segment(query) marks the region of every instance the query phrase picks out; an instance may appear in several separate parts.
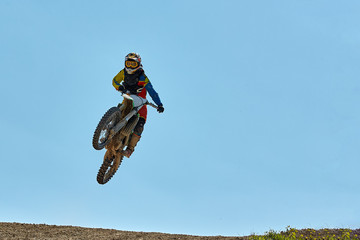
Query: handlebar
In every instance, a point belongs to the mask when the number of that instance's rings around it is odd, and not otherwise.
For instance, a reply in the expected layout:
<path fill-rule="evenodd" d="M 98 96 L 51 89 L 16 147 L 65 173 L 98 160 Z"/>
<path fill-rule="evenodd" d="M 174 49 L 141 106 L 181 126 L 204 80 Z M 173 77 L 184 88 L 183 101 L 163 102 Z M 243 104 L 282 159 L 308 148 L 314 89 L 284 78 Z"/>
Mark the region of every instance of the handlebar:
<path fill-rule="evenodd" d="M 158 109 L 158 106 L 150 102 L 149 102 L 146 104 L 156 109 Z"/>

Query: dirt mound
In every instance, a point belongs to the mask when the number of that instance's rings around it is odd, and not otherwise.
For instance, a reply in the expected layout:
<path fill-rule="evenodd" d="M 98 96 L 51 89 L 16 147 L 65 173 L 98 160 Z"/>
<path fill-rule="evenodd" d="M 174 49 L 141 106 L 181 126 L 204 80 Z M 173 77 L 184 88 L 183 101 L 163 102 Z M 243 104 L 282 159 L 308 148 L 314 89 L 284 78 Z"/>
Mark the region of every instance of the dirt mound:
<path fill-rule="evenodd" d="M 10 223 L 0 223 L 0 240 L 39 240 L 112 240 L 233 240 L 248 239 L 245 237 L 230 237 L 216 236 L 210 237 L 196 236 L 172 234 L 138 232 L 122 231 L 109 229 L 93 228 L 89 228 L 69 226 L 60 226 L 41 224 L 32 224 Z"/>

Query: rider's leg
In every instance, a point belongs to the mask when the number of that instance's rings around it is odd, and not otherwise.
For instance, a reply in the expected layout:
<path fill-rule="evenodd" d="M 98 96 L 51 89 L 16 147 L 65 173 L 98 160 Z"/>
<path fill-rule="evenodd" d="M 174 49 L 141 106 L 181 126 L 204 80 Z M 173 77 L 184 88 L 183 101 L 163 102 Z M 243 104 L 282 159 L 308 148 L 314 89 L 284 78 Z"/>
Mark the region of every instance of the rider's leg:
<path fill-rule="evenodd" d="M 142 136 L 136 135 L 138 134 L 133 133 L 131 136 L 127 149 L 124 151 L 123 155 L 127 157 L 128 159 L 131 156 L 134 151 L 135 148 L 137 144 L 141 137 Z"/>
<path fill-rule="evenodd" d="M 124 152 L 124 156 L 128 157 L 129 158 L 134 151 L 135 148 L 141 137 L 141 135 L 143 131 L 146 120 L 142 117 L 141 116 L 137 124 L 134 129 L 134 131 L 132 134 L 127 148 Z"/>

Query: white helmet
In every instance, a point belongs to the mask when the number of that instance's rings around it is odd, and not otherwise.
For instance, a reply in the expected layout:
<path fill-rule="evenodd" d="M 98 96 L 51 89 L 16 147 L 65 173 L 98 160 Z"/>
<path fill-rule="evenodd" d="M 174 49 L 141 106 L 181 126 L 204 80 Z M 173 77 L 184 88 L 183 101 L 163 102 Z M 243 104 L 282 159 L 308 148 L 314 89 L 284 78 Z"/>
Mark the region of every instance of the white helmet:
<path fill-rule="evenodd" d="M 142 68 L 141 59 L 140 55 L 136 53 L 129 53 L 125 58 L 125 69 L 128 74 L 132 74 L 138 70 L 138 69 Z"/>

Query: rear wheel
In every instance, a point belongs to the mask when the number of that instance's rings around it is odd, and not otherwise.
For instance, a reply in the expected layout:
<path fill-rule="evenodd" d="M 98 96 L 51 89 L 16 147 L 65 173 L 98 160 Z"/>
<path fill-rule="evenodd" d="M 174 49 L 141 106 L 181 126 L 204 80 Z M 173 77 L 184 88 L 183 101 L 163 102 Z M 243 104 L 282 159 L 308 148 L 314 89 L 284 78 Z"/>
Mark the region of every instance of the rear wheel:
<path fill-rule="evenodd" d="M 110 141 L 110 132 L 113 127 L 120 121 L 121 117 L 121 110 L 117 107 L 112 107 L 103 116 L 95 130 L 93 137 L 93 141 L 92 142 L 93 146 L 96 150 L 100 150 L 104 148 Z"/>
<path fill-rule="evenodd" d="M 107 156 L 105 154 L 105 158 L 104 161 L 99 170 L 97 176 L 97 182 L 100 184 L 104 184 L 108 182 L 114 175 L 119 167 L 122 161 L 124 155 L 118 154 L 115 155 Z"/>

